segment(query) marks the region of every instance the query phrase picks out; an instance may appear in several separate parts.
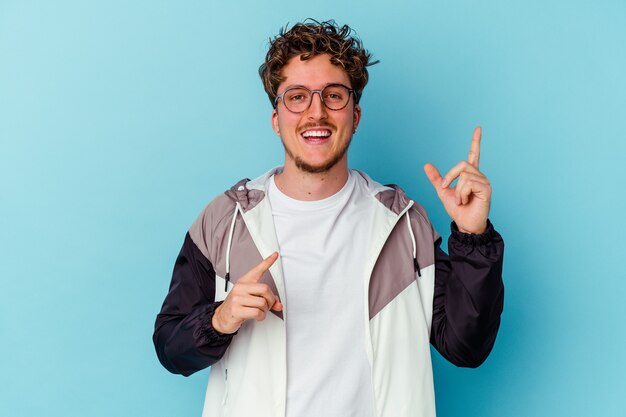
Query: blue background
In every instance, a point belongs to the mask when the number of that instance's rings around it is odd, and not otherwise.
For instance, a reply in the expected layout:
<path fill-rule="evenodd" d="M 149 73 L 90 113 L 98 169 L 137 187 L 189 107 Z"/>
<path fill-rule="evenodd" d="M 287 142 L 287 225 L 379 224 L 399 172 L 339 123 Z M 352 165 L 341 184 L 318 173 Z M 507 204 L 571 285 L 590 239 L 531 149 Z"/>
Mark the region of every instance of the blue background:
<path fill-rule="evenodd" d="M 362 99 L 363 119 L 351 149 L 350 163 L 384 183 L 397 182 L 426 207 L 436 228 L 447 236 L 448 220 L 421 168 L 429 160 L 444 171 L 466 157 L 474 125 L 484 127 L 481 168 L 490 177 L 494 190 L 491 218 L 506 240 L 505 274 L 506 300 L 501 330 L 492 355 L 479 370 L 458 369 L 434 354 L 438 416 L 626 416 L 626 361 L 624 243 L 626 203 L 623 186 L 626 145 L 626 3 L 622 0 L 584 1 L 364 1 L 351 3 L 322 0 L 309 5 L 288 1 L 238 2 L 176 1 L 1 1 L 0 9 L 0 416 L 200 416 L 208 370 L 187 379 L 167 373 L 158 363 L 151 341 L 154 320 L 168 287 L 172 267 L 186 231 L 206 202 L 242 177 L 254 177 L 282 161 L 282 147 L 270 128 L 270 106 L 257 74 L 270 38 L 282 25 L 311 16 L 351 24 L 381 63 L 371 68 L 371 80 Z"/>

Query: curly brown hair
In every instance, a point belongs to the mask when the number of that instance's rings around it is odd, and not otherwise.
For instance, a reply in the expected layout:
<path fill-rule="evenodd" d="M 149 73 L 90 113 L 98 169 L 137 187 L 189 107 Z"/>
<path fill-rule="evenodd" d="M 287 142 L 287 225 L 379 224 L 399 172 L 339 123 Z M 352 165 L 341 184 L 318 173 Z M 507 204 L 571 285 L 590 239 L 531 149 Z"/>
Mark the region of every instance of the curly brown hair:
<path fill-rule="evenodd" d="M 270 39 L 270 46 L 264 62 L 259 69 L 259 74 L 263 82 L 264 88 L 273 106 L 274 106 L 278 87 L 284 79 L 281 74 L 283 68 L 292 57 L 300 55 L 300 60 L 306 60 L 318 55 L 327 54 L 331 56 L 331 63 L 341 67 L 346 71 L 355 92 L 355 102 L 358 103 L 364 88 L 368 81 L 368 74 L 367 67 L 375 64 L 380 61 L 370 62 L 371 54 L 363 48 L 362 42 L 348 25 L 338 26 L 334 20 L 319 22 L 313 19 L 308 19 L 296 24 L 289 30 L 287 24 L 274 39 Z"/>

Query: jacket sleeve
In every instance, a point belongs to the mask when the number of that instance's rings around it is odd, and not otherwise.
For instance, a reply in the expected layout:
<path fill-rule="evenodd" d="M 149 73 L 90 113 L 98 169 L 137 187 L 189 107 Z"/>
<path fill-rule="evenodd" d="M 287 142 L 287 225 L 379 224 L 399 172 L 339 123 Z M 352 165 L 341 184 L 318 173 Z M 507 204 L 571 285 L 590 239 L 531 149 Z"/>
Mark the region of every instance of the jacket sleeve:
<path fill-rule="evenodd" d="M 504 289 L 502 279 L 502 271 L 504 244 L 502 238 L 494 229 L 489 221 L 487 229 L 483 234 L 477 235 L 461 233 L 453 222 L 451 227 L 452 232 L 448 242 L 449 256 L 440 248 L 441 237 L 435 243 L 435 281 L 431 335 L 431 343 L 445 358 L 457 366 L 466 367 L 476 367 L 483 363 L 493 347 L 500 324 L 500 317 L 503 310 Z"/>
<path fill-rule="evenodd" d="M 176 260 L 169 290 L 159 314 L 157 315 L 153 340 L 159 361 L 168 370 L 173 373 L 188 376 L 217 362 L 224 354 L 232 339 L 232 335 L 220 335 L 212 328 L 212 318 L 215 308 L 222 302 L 214 302 L 215 292 L 215 272 L 210 262 L 201 252 L 187 233 L 181 250 Z"/>

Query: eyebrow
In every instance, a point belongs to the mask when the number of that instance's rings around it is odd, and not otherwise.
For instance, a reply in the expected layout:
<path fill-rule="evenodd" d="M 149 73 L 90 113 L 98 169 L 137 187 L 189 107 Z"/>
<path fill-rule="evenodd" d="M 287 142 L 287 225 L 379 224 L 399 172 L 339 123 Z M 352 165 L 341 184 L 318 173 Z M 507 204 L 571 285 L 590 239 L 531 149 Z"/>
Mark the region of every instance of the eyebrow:
<path fill-rule="evenodd" d="M 353 89 L 352 88 L 347 86 L 342 83 L 338 82 L 330 82 L 326 84 L 320 89 L 323 89 L 329 86 L 338 85 L 338 86 L 342 86 L 349 89 Z M 314 90 L 304 85 L 297 84 L 295 85 L 291 85 L 286 87 L 283 91 L 287 91 L 288 89 L 297 88 L 304 88 L 310 90 Z"/>
<path fill-rule="evenodd" d="M 299 84 L 297 85 L 292 85 L 288 86 L 283 90 L 285 91 L 292 88 L 307 88 L 307 89 L 309 88 L 303 85 L 299 85 Z"/>

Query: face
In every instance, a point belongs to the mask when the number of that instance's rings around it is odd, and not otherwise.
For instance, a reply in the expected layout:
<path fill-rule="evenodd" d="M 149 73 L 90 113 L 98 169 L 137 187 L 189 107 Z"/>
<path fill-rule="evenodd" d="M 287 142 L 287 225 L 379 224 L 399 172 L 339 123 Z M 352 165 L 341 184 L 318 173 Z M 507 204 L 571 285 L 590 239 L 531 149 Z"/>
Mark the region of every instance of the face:
<path fill-rule="evenodd" d="M 357 127 L 361 116 L 361 109 L 354 101 L 354 95 L 352 94 L 348 105 L 340 110 L 328 110 L 322 102 L 319 94 L 314 94 L 309 109 L 297 114 L 288 111 L 280 99 L 272 114 L 272 127 L 281 138 L 286 153 L 285 168 L 289 165 L 305 172 L 314 173 L 327 172 L 335 167 L 347 169 L 347 151 L 353 134 Z M 329 55 L 325 54 L 302 61 L 299 56 L 291 58 L 282 70 L 283 81 L 278 88 L 278 94 L 293 86 L 303 86 L 313 90 L 319 90 L 330 84 L 341 84 L 352 87 L 347 73 L 341 68 L 332 64 Z"/>

